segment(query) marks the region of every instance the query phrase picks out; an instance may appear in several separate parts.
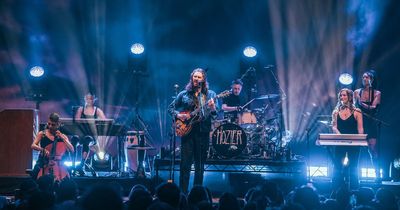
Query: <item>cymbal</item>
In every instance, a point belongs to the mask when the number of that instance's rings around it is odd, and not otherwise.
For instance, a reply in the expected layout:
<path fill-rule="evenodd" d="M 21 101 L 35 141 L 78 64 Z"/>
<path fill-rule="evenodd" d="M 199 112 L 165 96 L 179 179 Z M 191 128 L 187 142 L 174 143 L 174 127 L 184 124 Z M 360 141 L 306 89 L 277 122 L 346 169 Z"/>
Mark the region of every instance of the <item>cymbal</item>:
<path fill-rule="evenodd" d="M 262 95 L 256 98 L 257 100 L 261 100 L 270 99 L 279 98 L 279 94 L 265 94 L 267 95 Z"/>
<path fill-rule="evenodd" d="M 318 120 L 318 122 L 326 126 L 332 127 L 332 122 L 328 120 Z"/>
<path fill-rule="evenodd" d="M 125 149 L 132 150 L 155 150 L 156 148 L 148 146 L 141 146 L 133 145 L 128 147 Z"/>

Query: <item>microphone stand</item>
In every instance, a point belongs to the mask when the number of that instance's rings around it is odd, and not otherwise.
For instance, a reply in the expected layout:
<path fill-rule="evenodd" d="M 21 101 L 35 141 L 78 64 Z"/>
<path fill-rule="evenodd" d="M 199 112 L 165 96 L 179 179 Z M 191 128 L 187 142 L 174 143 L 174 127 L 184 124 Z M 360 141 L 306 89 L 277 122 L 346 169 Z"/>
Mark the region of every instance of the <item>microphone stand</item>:
<path fill-rule="evenodd" d="M 287 96 L 286 95 L 283 89 L 282 89 L 276 76 L 272 70 L 272 66 L 273 68 L 272 64 L 271 66 L 263 67 L 269 69 L 279 89 L 281 97 L 281 102 L 286 99 Z M 279 117 L 279 138 L 278 138 L 280 143 L 282 144 L 283 126 L 283 118 L 282 109 L 282 105 L 281 103 L 279 110 L 279 115 L 281 115 L 277 117 Z"/>
<path fill-rule="evenodd" d="M 72 165 L 73 173 L 71 173 L 73 177 L 75 174 L 76 168 L 75 161 L 76 163 L 77 149 L 76 150 L 77 146 L 78 143 L 77 142 L 73 145 L 74 149 L 72 160 Z M 76 116 L 75 118 L 76 112 L 78 107 L 76 106 L 72 106 L 72 123 L 75 124 Z"/>
<path fill-rule="evenodd" d="M 310 183 L 311 183 L 311 179 L 310 162 L 310 133 L 311 129 L 309 126 L 307 129 L 306 127 L 306 131 L 307 145 L 307 162 L 306 164 L 308 176 L 307 174 L 307 182 Z"/>
<path fill-rule="evenodd" d="M 175 170 L 174 169 L 176 158 L 176 121 L 175 117 L 177 116 L 172 116 L 172 121 L 171 132 L 172 134 L 170 144 L 170 148 L 172 148 L 172 156 L 171 161 L 169 178 L 168 182 L 170 183 L 174 183 Z M 174 101 L 172 113 L 175 113 L 176 108 L 175 105 L 175 100 L 177 99 L 178 91 L 179 86 L 176 84 L 175 86 L 174 84 L 175 92 Z"/>

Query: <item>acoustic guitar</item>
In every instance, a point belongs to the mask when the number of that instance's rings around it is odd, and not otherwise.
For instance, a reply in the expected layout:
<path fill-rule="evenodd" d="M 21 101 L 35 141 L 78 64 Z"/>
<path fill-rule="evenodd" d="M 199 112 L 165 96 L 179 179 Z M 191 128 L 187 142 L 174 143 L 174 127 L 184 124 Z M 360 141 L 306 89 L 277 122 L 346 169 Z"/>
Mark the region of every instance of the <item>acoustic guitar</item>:
<path fill-rule="evenodd" d="M 193 112 L 187 111 L 183 111 L 178 114 L 190 114 L 190 118 L 185 120 L 182 120 L 178 118 L 175 119 L 175 123 L 176 133 L 177 136 L 182 137 L 186 135 L 191 131 L 192 127 L 193 124 L 202 120 L 201 116 L 200 115 L 201 107 L 199 107 L 192 111 Z M 212 98 L 215 101 L 217 99 L 226 97 L 230 95 L 232 93 L 228 90 L 225 90 L 216 96 Z"/>

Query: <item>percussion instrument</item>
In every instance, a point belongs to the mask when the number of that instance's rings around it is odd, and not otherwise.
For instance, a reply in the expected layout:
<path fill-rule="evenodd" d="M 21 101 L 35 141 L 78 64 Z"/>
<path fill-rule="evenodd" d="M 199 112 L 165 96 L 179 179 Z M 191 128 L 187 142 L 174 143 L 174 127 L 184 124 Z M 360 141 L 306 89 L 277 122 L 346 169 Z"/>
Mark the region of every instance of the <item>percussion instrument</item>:
<path fill-rule="evenodd" d="M 216 152 L 218 157 L 229 158 L 236 157 L 242 154 L 243 150 L 247 147 L 247 138 L 246 134 L 243 129 L 239 126 L 235 124 L 231 123 L 227 123 L 220 126 L 213 131 L 212 138 L 212 145 Z"/>

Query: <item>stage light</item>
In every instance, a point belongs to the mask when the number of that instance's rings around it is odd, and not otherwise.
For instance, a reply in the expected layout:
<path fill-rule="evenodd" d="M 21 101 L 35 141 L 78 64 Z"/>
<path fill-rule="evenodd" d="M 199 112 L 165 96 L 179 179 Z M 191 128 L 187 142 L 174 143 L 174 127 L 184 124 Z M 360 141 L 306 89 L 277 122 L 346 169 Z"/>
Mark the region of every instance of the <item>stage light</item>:
<path fill-rule="evenodd" d="M 346 166 L 347 166 L 349 161 L 348 157 L 348 153 L 346 151 L 346 155 L 344 159 L 343 160 L 343 165 Z"/>
<path fill-rule="evenodd" d="M 68 167 L 72 167 L 73 166 L 73 162 L 71 161 L 64 161 L 64 165 Z M 81 161 L 75 161 L 75 166 L 77 166 L 81 164 Z"/>
<path fill-rule="evenodd" d="M 361 177 L 364 178 L 376 178 L 376 176 L 375 169 L 373 168 L 361 168 Z M 382 169 L 380 169 L 379 173 L 382 178 L 382 173 L 383 173 Z"/>
<path fill-rule="evenodd" d="M 344 85 L 348 85 L 352 84 L 353 80 L 353 78 L 350 74 L 346 73 L 342 73 L 339 77 L 339 82 Z"/>
<path fill-rule="evenodd" d="M 131 48 L 131 52 L 136 55 L 139 55 L 143 53 L 144 51 L 144 46 L 140 43 L 136 43 L 132 45 Z"/>
<path fill-rule="evenodd" d="M 31 76 L 36 78 L 41 77 L 43 76 L 45 72 L 43 68 L 40 66 L 35 66 L 31 68 L 29 72 Z"/>
<path fill-rule="evenodd" d="M 101 151 L 97 153 L 94 158 L 95 161 L 108 161 L 109 159 L 109 155 L 106 153 L 102 151 Z"/>
<path fill-rule="evenodd" d="M 243 51 L 243 54 L 247 57 L 251 58 L 256 56 L 257 55 L 257 51 L 256 48 L 255 48 L 251 46 L 247 46 Z"/>
<path fill-rule="evenodd" d="M 309 169 L 310 177 L 328 177 L 328 167 L 322 166 L 310 166 Z"/>
<path fill-rule="evenodd" d="M 395 158 L 397 159 L 394 159 L 393 163 L 393 167 L 396 169 L 400 169 L 400 158 Z"/>

